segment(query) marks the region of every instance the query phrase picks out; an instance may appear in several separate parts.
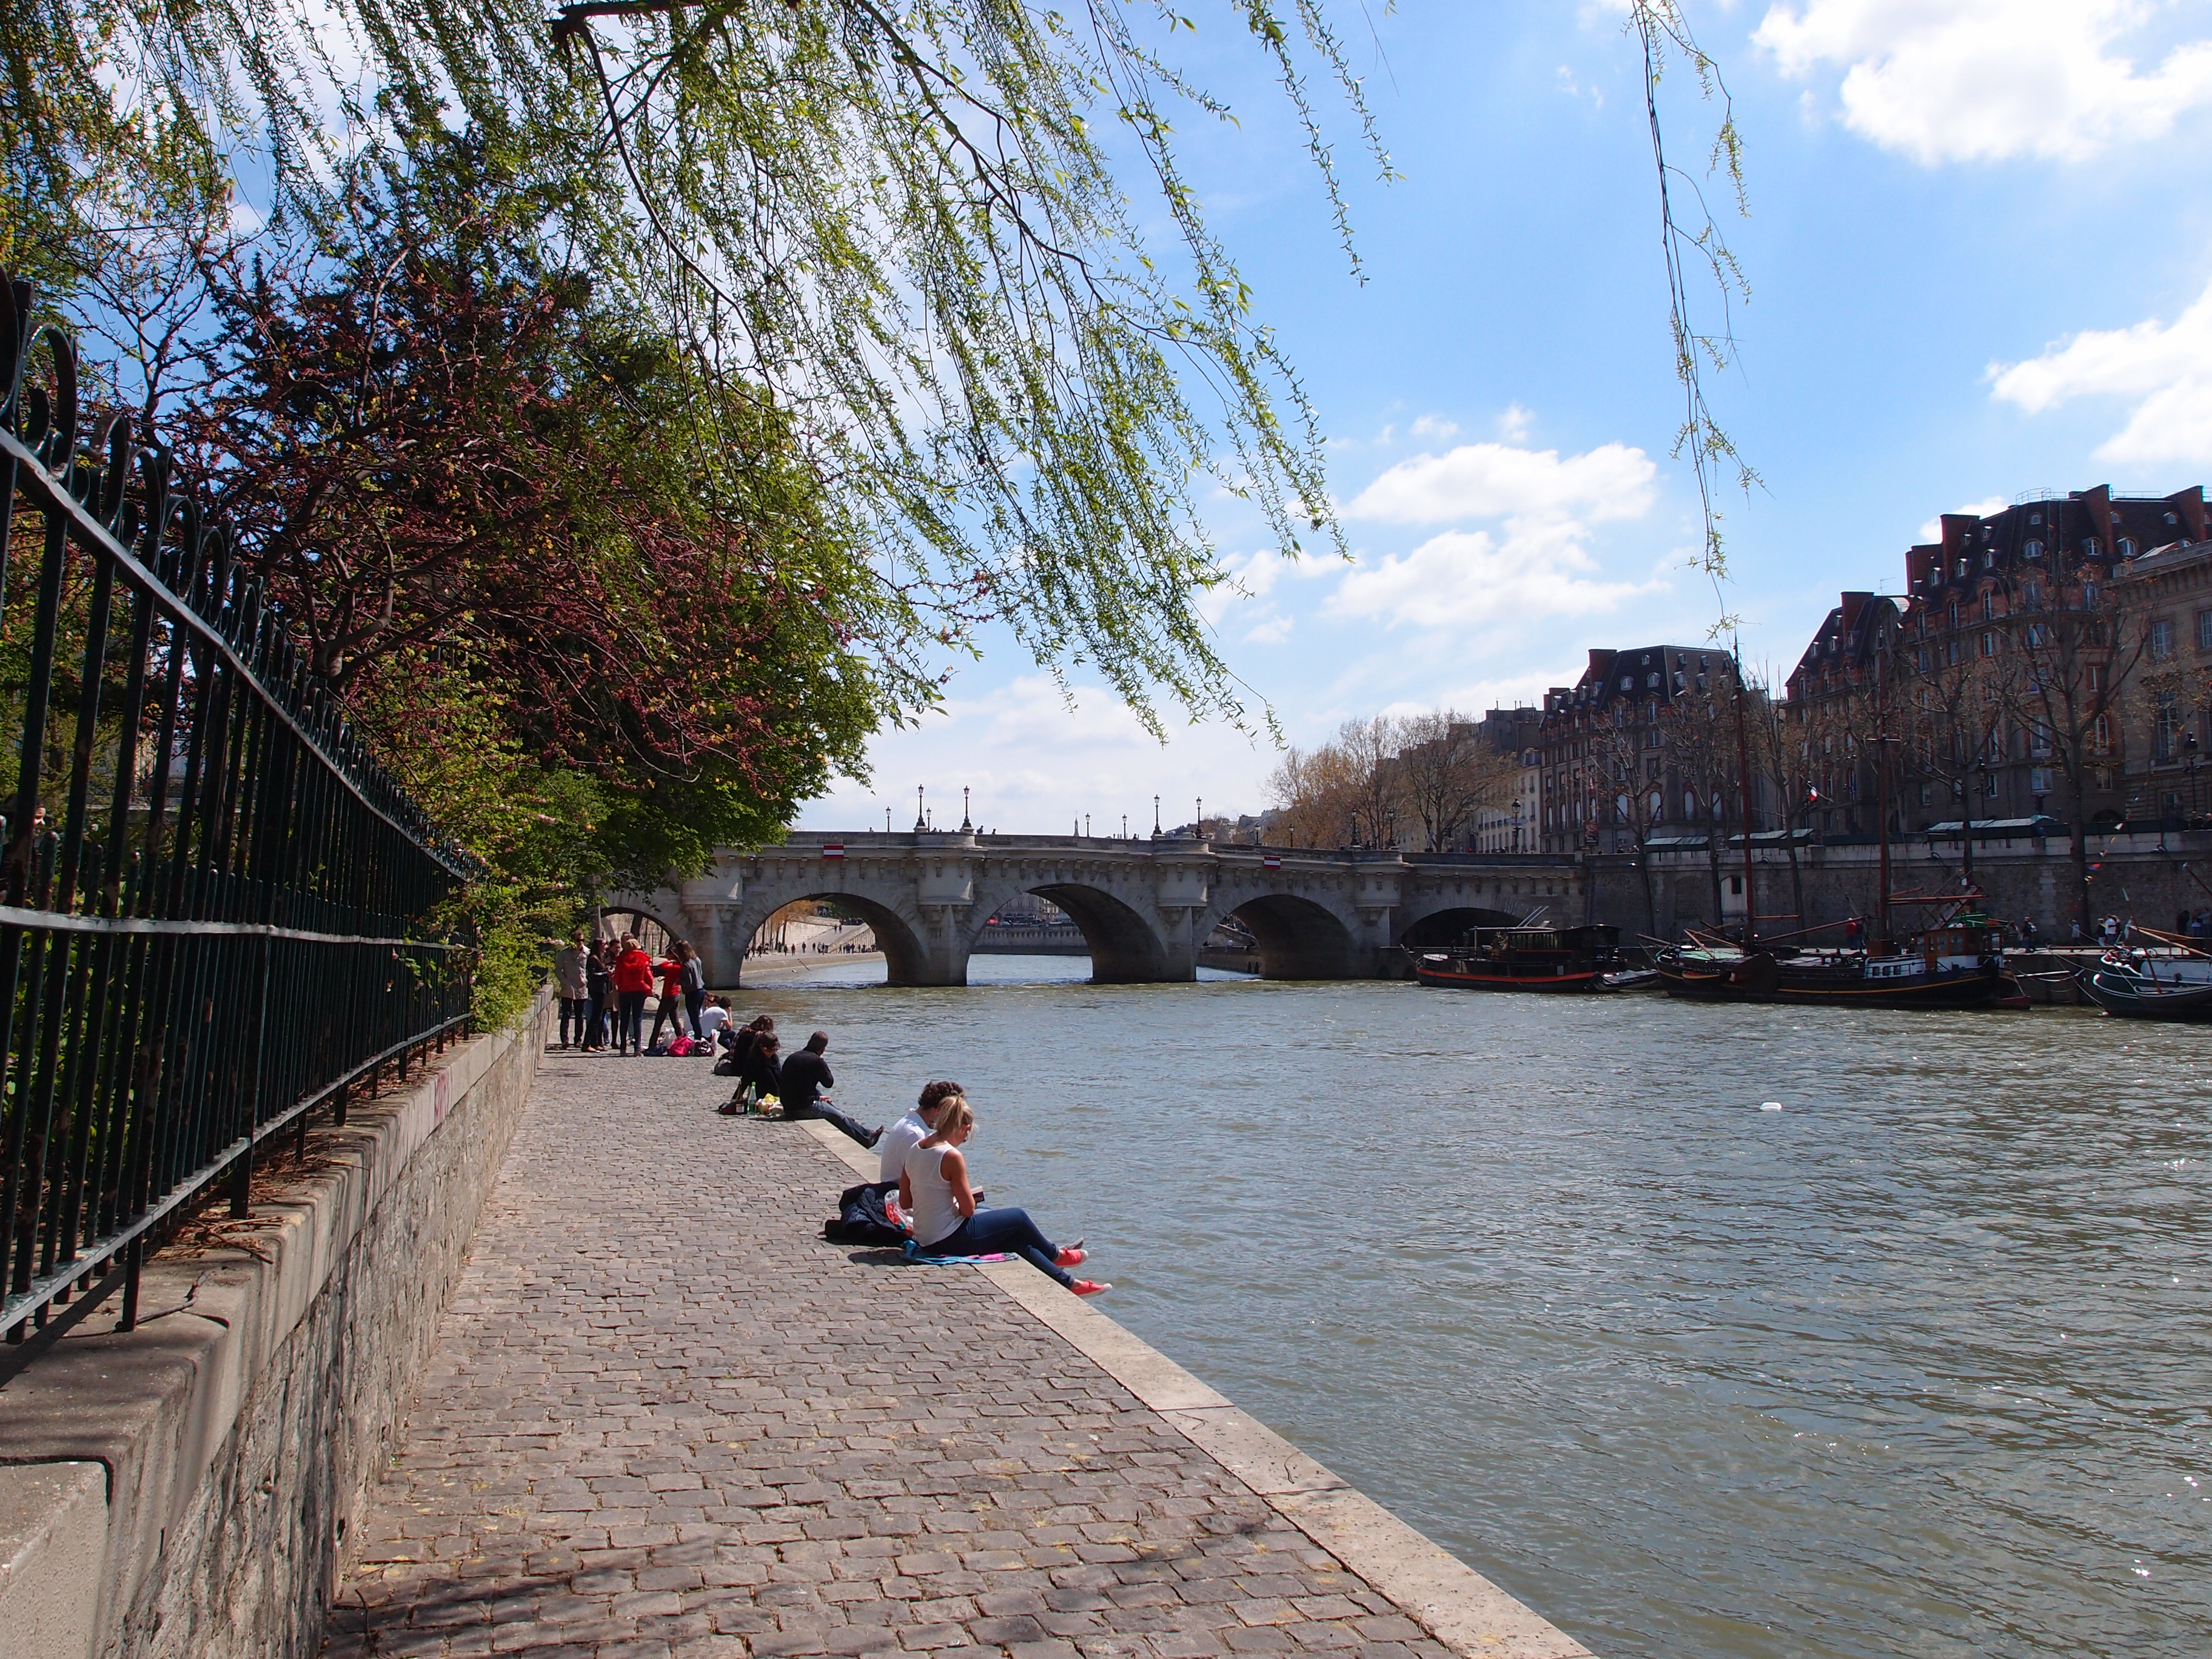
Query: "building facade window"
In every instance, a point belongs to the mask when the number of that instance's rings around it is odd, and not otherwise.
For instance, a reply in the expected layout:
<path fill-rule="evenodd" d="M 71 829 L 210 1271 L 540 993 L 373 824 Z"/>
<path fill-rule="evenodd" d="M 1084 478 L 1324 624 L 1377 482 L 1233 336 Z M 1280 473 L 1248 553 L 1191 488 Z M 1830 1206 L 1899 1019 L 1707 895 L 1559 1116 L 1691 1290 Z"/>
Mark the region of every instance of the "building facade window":
<path fill-rule="evenodd" d="M 2049 794 L 2052 789 L 2052 770 L 2048 768 L 2032 768 L 2030 771 L 2030 792 L 2039 794 Z"/>
<path fill-rule="evenodd" d="M 1985 631 L 1980 635 L 1980 654 L 1986 659 L 1994 657 L 1996 653 L 1996 636 L 1994 632 Z"/>
<path fill-rule="evenodd" d="M 2173 628 L 2170 619 L 2158 618 L 2149 622 L 2147 636 L 2148 653 L 2154 660 L 2167 660 L 2173 655 Z"/>
<path fill-rule="evenodd" d="M 2212 610 L 2197 612 L 2196 619 L 2197 647 L 2201 651 L 2212 651 Z"/>
<path fill-rule="evenodd" d="M 2041 560 L 2044 551 L 2044 544 L 2039 540 L 2030 540 L 2024 544 L 2022 550 L 2024 557 L 2032 560 Z"/>

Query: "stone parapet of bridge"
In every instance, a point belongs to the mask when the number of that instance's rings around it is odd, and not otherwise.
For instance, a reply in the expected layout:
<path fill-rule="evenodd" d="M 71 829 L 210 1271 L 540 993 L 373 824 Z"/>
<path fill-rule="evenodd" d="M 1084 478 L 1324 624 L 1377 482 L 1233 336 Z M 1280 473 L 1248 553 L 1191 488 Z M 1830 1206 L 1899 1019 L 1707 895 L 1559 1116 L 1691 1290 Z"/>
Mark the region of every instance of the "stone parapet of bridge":
<path fill-rule="evenodd" d="M 1385 849 L 1317 850 L 1227 845 L 1186 836 L 1130 839 L 983 835 L 956 832 L 793 832 L 780 845 L 719 854 L 709 872 L 652 892 L 612 895 L 606 909 L 649 916 L 702 950 L 712 983 L 730 988 L 741 982 L 746 943 L 775 911 L 801 899 L 830 899 L 872 924 L 894 985 L 961 985 L 989 917 L 1027 894 L 1051 900 L 1082 930 L 1099 982 L 1160 982 L 1193 980 L 1205 939 L 1231 915 L 1255 937 L 1264 976 L 1284 979 L 1376 978 L 1403 972 L 1403 947 L 1453 938 L 1470 926 L 1516 922 L 1538 914 L 1553 921 L 1581 921 L 1585 900 L 1582 866 L 1575 858 L 1521 854 L 1415 854 Z"/>

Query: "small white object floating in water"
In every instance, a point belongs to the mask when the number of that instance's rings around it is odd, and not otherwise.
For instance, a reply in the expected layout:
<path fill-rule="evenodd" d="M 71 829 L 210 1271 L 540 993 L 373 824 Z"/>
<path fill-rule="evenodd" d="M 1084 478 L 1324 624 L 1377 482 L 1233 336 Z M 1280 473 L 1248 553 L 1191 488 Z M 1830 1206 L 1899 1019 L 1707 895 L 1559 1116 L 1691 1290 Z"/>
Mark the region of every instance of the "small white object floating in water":
<path fill-rule="evenodd" d="M 1784 1109 L 1780 1102 L 1767 1102 L 1762 1103 L 1759 1109 L 1765 1112 L 1780 1112 Z"/>

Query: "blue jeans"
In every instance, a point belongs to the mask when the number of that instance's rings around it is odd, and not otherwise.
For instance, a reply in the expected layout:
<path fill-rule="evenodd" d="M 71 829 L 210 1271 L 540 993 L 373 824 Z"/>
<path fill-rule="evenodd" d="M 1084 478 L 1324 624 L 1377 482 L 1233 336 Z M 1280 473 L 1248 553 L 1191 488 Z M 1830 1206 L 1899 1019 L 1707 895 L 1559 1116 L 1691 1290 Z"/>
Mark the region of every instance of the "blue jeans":
<path fill-rule="evenodd" d="M 827 1101 L 817 1099 L 813 1103 L 795 1108 L 788 1102 L 784 1103 L 784 1115 L 787 1121 L 816 1117 L 827 1121 L 865 1148 L 873 1145 L 873 1133 Z"/>
<path fill-rule="evenodd" d="M 978 1209 L 949 1236 L 924 1248 L 925 1254 L 935 1255 L 979 1255 L 1004 1252 L 1018 1254 L 1064 1286 L 1073 1286 L 1073 1275 L 1054 1264 L 1059 1249 L 1043 1236 L 1024 1210 L 1016 1207 Z"/>

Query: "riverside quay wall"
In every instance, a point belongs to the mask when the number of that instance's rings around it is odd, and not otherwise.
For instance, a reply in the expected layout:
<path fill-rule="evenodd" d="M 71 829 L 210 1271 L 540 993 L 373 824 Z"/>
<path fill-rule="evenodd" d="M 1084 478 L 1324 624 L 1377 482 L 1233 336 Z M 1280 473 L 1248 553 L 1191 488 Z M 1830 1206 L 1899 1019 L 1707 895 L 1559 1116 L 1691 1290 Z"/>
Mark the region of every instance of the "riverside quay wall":
<path fill-rule="evenodd" d="M 292 1659 L 318 1653 L 368 1478 L 391 1458 L 399 1405 L 425 1360 L 550 1037 L 550 1001 L 542 994 L 516 1028 L 450 1048 L 410 1085 L 353 1104 L 347 1124 L 311 1134 L 304 1162 L 282 1155 L 258 1176 L 251 1219 L 199 1223 L 144 1269 L 138 1328 L 120 1335 L 100 1308 L 0 1386 L 0 1659 Z"/>
<path fill-rule="evenodd" d="M 2087 844 L 2092 914 L 2114 914 L 2154 927 L 2172 928 L 2180 913 L 2212 908 L 2212 831 L 2092 835 Z M 1768 936 L 1873 915 L 1879 886 L 1879 848 L 1856 844 L 1801 846 L 1795 879 L 1787 852 L 1769 844 L 1755 850 L 1753 870 L 1760 933 Z M 1620 925 L 1626 942 L 1641 930 L 1662 938 L 1678 937 L 1681 927 L 1715 925 L 1714 877 L 1707 853 L 1700 848 L 1647 852 L 1648 872 L 1633 854 L 1597 855 L 1589 861 L 1595 917 Z M 2063 943 L 2076 914 L 2076 878 L 2069 838 L 1976 838 L 1972 876 L 1993 914 L 2011 922 L 2033 918 L 2045 943 Z M 1956 892 L 1965 874 L 1959 842 L 1902 836 L 1892 843 L 1892 891 L 1899 896 Z M 1732 927 L 1742 918 L 1744 865 L 1740 847 L 1724 851 L 1720 869 L 1721 921 Z M 1938 905 L 1897 907 L 1893 923 L 1901 932 L 1941 915 Z"/>

